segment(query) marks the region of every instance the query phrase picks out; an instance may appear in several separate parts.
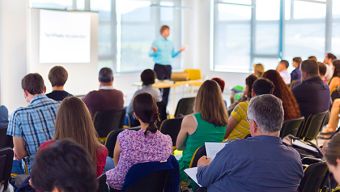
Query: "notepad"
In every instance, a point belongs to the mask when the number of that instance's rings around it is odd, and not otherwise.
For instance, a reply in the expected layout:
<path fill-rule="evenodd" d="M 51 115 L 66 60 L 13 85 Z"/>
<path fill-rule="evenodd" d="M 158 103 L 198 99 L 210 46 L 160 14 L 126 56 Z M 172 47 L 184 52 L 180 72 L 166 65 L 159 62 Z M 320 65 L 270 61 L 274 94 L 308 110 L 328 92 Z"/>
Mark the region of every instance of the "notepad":
<path fill-rule="evenodd" d="M 304 143 L 299 140 L 293 140 L 292 143 L 293 146 L 296 146 L 301 148 L 306 149 L 310 151 L 318 153 L 318 150 L 311 146 Z"/>
<path fill-rule="evenodd" d="M 198 183 L 197 176 L 198 167 L 194 167 L 192 168 L 188 168 L 183 171 L 195 182 L 195 183 L 199 185 L 200 188 L 202 186 Z"/>
<path fill-rule="evenodd" d="M 205 142 L 206 153 L 208 158 L 212 158 L 210 159 L 213 160 L 218 152 L 222 150 L 226 144 L 227 143 L 215 142 Z"/>

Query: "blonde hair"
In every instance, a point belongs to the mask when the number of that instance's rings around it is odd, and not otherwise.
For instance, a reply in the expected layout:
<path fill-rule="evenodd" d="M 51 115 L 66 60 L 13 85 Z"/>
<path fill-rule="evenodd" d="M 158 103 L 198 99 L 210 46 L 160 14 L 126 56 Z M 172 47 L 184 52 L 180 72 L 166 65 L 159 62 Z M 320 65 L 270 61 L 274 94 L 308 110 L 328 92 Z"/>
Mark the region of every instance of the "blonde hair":
<path fill-rule="evenodd" d="M 226 126 L 227 124 L 228 115 L 227 113 L 225 104 L 223 99 L 221 90 L 219 86 L 215 81 L 211 80 L 206 80 L 199 89 L 195 100 L 194 111 L 197 112 L 201 113 L 202 119 L 208 122 L 218 126 Z"/>
<path fill-rule="evenodd" d="M 56 121 L 56 129 L 54 137 L 55 141 L 56 140 L 68 138 L 73 140 L 77 143 L 84 147 L 89 153 L 94 163 L 96 163 L 97 157 L 97 149 L 101 145 L 97 139 L 97 135 L 90 113 L 82 100 L 76 97 L 68 97 L 63 100 L 58 110 Z"/>
<path fill-rule="evenodd" d="M 260 63 L 256 63 L 258 64 L 254 64 L 253 69 L 254 67 L 254 75 L 259 78 L 260 77 L 262 77 L 264 73 L 265 69 L 264 70 L 264 65 Z"/>

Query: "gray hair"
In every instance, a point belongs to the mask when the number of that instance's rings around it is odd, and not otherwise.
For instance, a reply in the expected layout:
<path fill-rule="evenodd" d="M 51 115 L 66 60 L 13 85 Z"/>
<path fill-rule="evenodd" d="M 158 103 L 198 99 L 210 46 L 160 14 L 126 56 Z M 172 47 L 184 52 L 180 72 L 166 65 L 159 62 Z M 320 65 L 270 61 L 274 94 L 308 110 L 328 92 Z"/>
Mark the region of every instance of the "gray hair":
<path fill-rule="evenodd" d="M 262 132 L 266 133 L 270 133 L 280 131 L 282 127 L 284 118 L 284 112 L 281 100 L 273 95 L 269 94 L 266 94 L 254 97 L 250 100 L 250 101 L 247 114 L 248 115 L 248 119 L 251 119 L 255 121 Z"/>

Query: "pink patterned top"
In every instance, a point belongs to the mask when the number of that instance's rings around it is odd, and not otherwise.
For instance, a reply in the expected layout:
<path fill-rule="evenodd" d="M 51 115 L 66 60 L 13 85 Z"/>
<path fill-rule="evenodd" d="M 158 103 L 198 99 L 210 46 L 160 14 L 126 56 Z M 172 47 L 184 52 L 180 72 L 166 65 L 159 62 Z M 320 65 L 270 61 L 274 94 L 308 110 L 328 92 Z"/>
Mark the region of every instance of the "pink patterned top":
<path fill-rule="evenodd" d="M 172 141 L 169 135 L 165 135 L 158 131 L 155 133 L 148 133 L 145 137 L 144 130 L 135 131 L 131 130 L 125 130 L 118 135 L 118 139 L 120 146 L 120 155 L 117 166 L 113 169 L 106 172 L 108 185 L 113 188 L 117 190 L 121 190 L 127 173 L 130 167 L 131 167 L 135 164 L 140 163 L 154 161 L 166 161 L 172 153 Z"/>

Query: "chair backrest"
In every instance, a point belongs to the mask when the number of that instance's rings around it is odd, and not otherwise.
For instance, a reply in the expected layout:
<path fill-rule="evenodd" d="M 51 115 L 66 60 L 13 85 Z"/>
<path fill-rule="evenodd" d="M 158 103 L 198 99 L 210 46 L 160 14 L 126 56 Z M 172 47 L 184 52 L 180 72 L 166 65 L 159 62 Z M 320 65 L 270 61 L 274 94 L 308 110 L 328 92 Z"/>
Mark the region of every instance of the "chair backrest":
<path fill-rule="evenodd" d="M 308 141 L 315 139 L 321 130 L 326 116 L 327 116 L 328 111 L 324 111 L 326 112 L 323 112 L 315 114 L 309 116 L 303 125 L 299 130 L 297 136 L 298 137 Z"/>
<path fill-rule="evenodd" d="M 182 121 L 184 119 L 180 118 L 175 118 L 177 119 L 168 119 L 164 121 L 163 122 L 161 126 L 160 131 L 164 134 L 170 135 L 170 136 L 172 140 L 173 146 L 176 146 L 176 142 L 178 134 L 180 130 Z"/>
<path fill-rule="evenodd" d="M 193 155 L 191 161 L 189 165 L 190 169 L 192 167 L 197 167 L 197 163 L 200 158 L 205 155 L 206 155 L 206 152 L 205 145 L 202 146 L 197 149 L 196 150 Z"/>
<path fill-rule="evenodd" d="M 107 136 L 112 130 L 116 130 L 120 128 L 121 128 L 123 121 L 125 113 L 125 110 L 118 111 L 112 110 L 108 111 L 104 111 L 96 112 L 96 114 L 94 116 L 94 125 L 97 131 L 99 137 L 107 137 Z"/>
<path fill-rule="evenodd" d="M 0 128 L 0 148 L 3 148 L 8 147 L 13 148 L 13 142 L 12 137 L 7 135 L 7 128 Z"/>
<path fill-rule="evenodd" d="M 285 121 L 283 124 L 283 126 L 280 132 L 280 137 L 283 138 L 288 135 L 290 134 L 291 135 L 296 136 L 299 128 L 300 128 L 304 121 L 304 117 L 301 117 L 299 118 Z"/>
<path fill-rule="evenodd" d="M 166 192 L 179 191 L 179 166 L 177 161 L 175 157 L 171 155 L 166 162 L 152 162 L 140 163 L 132 166 L 129 170 L 125 178 L 123 187 L 123 191 L 132 192 L 142 191 L 153 192 L 158 192 L 162 191 Z"/>
<path fill-rule="evenodd" d="M 98 189 L 97 192 L 110 192 L 110 189 L 106 182 L 107 179 L 106 174 L 103 174 L 97 178 L 98 185 Z"/>
<path fill-rule="evenodd" d="M 187 73 L 187 76 L 190 81 L 191 80 L 198 80 L 202 79 L 202 77 L 201 70 L 199 69 L 186 69 L 183 71 Z"/>
<path fill-rule="evenodd" d="M 299 192 L 319 192 L 320 190 L 324 185 L 326 178 L 328 175 L 328 170 L 327 166 L 325 162 L 318 162 L 320 163 L 315 163 L 307 167 L 307 168 L 304 173 L 304 177 L 302 179 L 300 183 L 299 190 Z"/>
<path fill-rule="evenodd" d="M 125 129 L 117 129 L 119 130 L 114 130 L 109 133 L 107 137 L 105 145 L 108 150 L 108 156 L 112 158 L 113 158 L 113 154 L 115 146 L 117 140 L 118 134 L 124 130 Z M 133 128 L 127 128 L 130 130 L 134 130 L 136 131 L 140 129 L 140 127 L 135 127 Z"/>
<path fill-rule="evenodd" d="M 10 177 L 12 166 L 14 153 L 12 149 L 10 148 L 4 148 L 0 149 L 0 184 L 2 183 L 4 186 L 4 190 L 6 190 L 8 186 L 8 182 Z"/>
<path fill-rule="evenodd" d="M 195 97 L 191 97 L 187 98 L 184 98 L 180 99 L 177 105 L 175 112 L 175 118 L 179 118 L 189 114 L 193 113 L 193 109 L 195 100 Z"/>
<path fill-rule="evenodd" d="M 166 118 L 167 120 L 166 105 L 162 102 L 157 102 L 157 104 L 158 110 L 160 115 L 159 115 L 161 122 L 165 120 Z"/>

